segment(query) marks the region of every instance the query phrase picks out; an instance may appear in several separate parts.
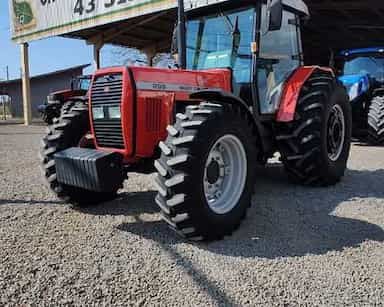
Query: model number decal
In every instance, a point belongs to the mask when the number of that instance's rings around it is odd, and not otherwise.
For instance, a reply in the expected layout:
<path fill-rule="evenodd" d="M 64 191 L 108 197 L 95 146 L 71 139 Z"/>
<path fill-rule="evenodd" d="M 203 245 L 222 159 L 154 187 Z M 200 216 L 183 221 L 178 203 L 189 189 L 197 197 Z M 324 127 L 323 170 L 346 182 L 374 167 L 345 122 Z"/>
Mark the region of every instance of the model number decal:
<path fill-rule="evenodd" d="M 219 88 L 212 88 L 195 86 L 180 84 L 174 84 L 168 83 L 170 84 L 163 83 L 141 82 L 137 82 L 136 87 L 139 90 L 154 90 L 183 92 L 193 92 L 205 90 L 222 90 Z"/>
<path fill-rule="evenodd" d="M 166 86 L 165 84 L 153 83 L 152 85 L 152 89 L 157 90 L 166 90 Z"/>
<path fill-rule="evenodd" d="M 83 15 L 85 13 L 89 14 L 94 12 L 97 6 L 97 2 L 99 1 L 103 1 L 103 4 L 104 8 L 108 9 L 112 7 L 129 3 L 135 1 L 133 0 L 76 0 L 75 2 L 74 9 L 74 13 L 79 15 Z"/>

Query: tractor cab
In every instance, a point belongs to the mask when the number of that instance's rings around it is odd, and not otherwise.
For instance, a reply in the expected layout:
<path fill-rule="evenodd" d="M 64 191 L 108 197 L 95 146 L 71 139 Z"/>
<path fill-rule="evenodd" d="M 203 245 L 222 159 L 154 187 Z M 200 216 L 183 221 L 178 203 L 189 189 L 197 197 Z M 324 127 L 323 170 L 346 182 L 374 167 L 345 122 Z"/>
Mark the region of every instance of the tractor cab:
<path fill-rule="evenodd" d="M 203 8 L 195 7 L 186 9 L 185 24 L 186 48 L 185 57 L 185 68 L 191 70 L 230 69 L 232 77 L 232 92 L 258 111 L 262 115 L 274 114 L 278 108 L 283 86 L 288 77 L 303 63 L 300 29 L 301 19 L 309 17 L 308 9 L 304 2 L 300 1 L 244 1 L 241 7 L 231 1 L 226 1 Z"/>
<path fill-rule="evenodd" d="M 74 77 L 71 81 L 71 89 L 72 91 L 81 90 L 87 92 L 88 92 L 91 82 L 91 76 L 89 75 L 80 75 L 82 76 Z"/>
<path fill-rule="evenodd" d="M 353 129 L 355 137 L 371 144 L 380 145 L 384 144 L 384 123 L 383 119 L 384 109 L 384 47 L 375 47 L 371 48 L 344 50 L 335 58 L 334 65 L 338 78 L 343 84 L 347 90 L 352 107 L 353 115 Z"/>
<path fill-rule="evenodd" d="M 72 104 L 71 102 L 75 97 L 80 98 L 81 96 L 83 100 L 87 100 L 87 95 L 91 82 L 91 75 L 80 75 L 72 78 L 70 84 L 70 88 L 68 89 L 57 91 L 51 93 L 47 96 L 47 100 L 42 104 L 38 106 L 38 110 L 42 118 L 48 125 L 52 124 L 54 119 L 60 117 L 63 108 L 67 103 L 67 106 Z"/>
<path fill-rule="evenodd" d="M 335 60 L 335 66 L 339 79 L 346 87 L 351 101 L 360 100 L 362 96 L 371 95 L 373 91 L 383 90 L 384 86 L 384 47 L 378 47 L 376 48 L 355 49 L 342 51 Z"/>

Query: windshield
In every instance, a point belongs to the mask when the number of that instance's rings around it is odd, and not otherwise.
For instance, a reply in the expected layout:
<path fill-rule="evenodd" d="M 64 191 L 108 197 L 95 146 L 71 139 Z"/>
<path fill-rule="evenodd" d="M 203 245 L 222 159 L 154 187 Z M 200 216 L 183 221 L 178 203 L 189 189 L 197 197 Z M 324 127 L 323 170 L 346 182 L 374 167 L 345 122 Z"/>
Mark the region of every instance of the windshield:
<path fill-rule="evenodd" d="M 73 79 L 72 84 L 72 89 L 77 90 L 84 90 L 88 91 L 90 86 L 91 79 L 86 77 L 81 77 Z"/>
<path fill-rule="evenodd" d="M 367 56 L 363 56 L 344 61 L 344 75 L 367 75 L 371 78 L 377 81 L 384 81 L 384 58 L 382 57 Z"/>
<path fill-rule="evenodd" d="M 87 90 L 89 89 L 91 81 L 89 78 L 85 78 L 80 80 L 80 86 L 79 84 L 80 89 Z"/>
<path fill-rule="evenodd" d="M 187 22 L 187 68 L 195 70 L 219 68 L 232 68 L 233 72 L 233 76 L 236 83 L 246 83 L 251 81 L 252 63 L 251 42 L 254 41 L 255 17 L 255 8 L 245 8 L 245 9 L 221 12 L 210 16 L 198 17 Z"/>

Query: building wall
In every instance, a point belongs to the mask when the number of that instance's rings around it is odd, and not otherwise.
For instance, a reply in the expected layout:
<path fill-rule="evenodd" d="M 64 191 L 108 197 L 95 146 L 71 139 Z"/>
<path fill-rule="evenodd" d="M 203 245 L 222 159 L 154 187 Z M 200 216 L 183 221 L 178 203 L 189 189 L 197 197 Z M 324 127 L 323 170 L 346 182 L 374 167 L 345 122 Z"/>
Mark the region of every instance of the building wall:
<path fill-rule="evenodd" d="M 72 78 L 78 76 L 82 74 L 82 68 L 75 69 L 45 76 L 41 76 L 31 79 L 31 90 L 32 112 L 32 116 L 37 119 L 39 115 L 37 108 L 37 106 L 45 102 L 48 94 L 52 92 L 70 88 L 70 83 Z M 22 88 L 21 81 L 17 79 L 17 81 L 6 84 L 8 85 L 1 86 L 1 90 L 4 94 L 8 94 L 12 98 L 11 111 L 13 117 L 23 117 L 23 109 Z"/>

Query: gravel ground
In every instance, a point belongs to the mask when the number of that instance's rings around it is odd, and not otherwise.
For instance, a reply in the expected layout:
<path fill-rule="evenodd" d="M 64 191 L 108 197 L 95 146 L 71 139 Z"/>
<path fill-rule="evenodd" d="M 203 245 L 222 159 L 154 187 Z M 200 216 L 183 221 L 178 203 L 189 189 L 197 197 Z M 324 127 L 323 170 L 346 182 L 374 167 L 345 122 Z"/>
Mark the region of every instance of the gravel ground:
<path fill-rule="evenodd" d="M 209 244 L 192 244 L 179 239 L 161 222 L 153 201 L 155 193 L 150 176 L 132 174 L 119 200 L 93 208 L 77 209 L 60 203 L 42 183 L 36 155 L 43 127 L 4 126 L 0 127 L 0 306 L 114 305 L 127 306 L 159 305 L 168 306 L 322 305 L 330 306 L 353 305 L 384 306 L 384 149 L 354 144 L 347 176 L 342 183 L 332 188 L 304 188 L 290 184 L 278 163 L 260 171 L 253 206 L 240 230 L 225 240 Z"/>

